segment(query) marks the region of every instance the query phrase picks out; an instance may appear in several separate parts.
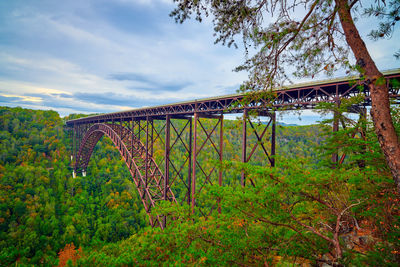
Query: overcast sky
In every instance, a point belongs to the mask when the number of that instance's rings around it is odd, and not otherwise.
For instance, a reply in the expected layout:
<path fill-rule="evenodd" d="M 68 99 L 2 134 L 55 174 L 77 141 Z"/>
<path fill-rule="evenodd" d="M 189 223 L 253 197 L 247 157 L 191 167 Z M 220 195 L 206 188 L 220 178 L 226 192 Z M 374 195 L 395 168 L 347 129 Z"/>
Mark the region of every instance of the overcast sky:
<path fill-rule="evenodd" d="M 214 45 L 212 25 L 209 21 L 202 22 L 188 21 L 183 24 L 176 24 L 169 14 L 174 7 L 173 2 L 166 0 L 71 0 L 65 1 L 43 0 L 2 0 L 0 4 L 0 106 L 18 106 L 37 109 L 53 109 L 64 115 L 72 113 L 98 113 L 111 112 L 140 107 L 156 105 L 233 93 L 246 78 L 248 74 L 232 72 L 232 69 L 243 61 L 243 50 Z M 388 69 L 398 67 L 400 62 L 395 60 L 392 55 L 400 46 L 399 31 L 390 41 L 366 42 L 380 69 Z M 306 124 L 315 121 L 318 117 L 306 111 L 301 122 L 297 120 L 297 116 L 285 116 L 282 120 L 288 123 Z M 359 25 L 364 36 L 368 32 L 370 25 L 360 20 Z"/>

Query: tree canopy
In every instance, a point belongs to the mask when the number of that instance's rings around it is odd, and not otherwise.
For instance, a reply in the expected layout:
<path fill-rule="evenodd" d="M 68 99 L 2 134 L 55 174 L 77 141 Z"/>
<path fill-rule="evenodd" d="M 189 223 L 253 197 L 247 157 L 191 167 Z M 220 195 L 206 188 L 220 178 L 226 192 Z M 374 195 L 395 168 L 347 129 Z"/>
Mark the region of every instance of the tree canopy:
<path fill-rule="evenodd" d="M 244 0 L 239 1 L 219 0 L 173 0 L 178 5 L 170 14 L 178 22 L 182 23 L 193 16 L 200 22 L 205 17 L 211 16 L 214 26 L 215 42 L 230 46 L 237 46 L 241 39 L 246 51 L 246 61 L 235 70 L 248 70 L 250 79 L 242 85 L 241 90 L 263 90 L 282 85 L 293 77 L 308 77 L 312 78 L 319 73 L 331 75 L 338 69 L 345 69 L 349 72 L 354 70 L 358 71 L 371 95 L 372 104 L 371 113 L 378 139 L 399 191 L 400 189 L 400 146 L 399 137 L 396 133 L 391 116 L 388 87 L 370 54 L 354 22 L 362 16 L 378 18 L 380 22 L 377 29 L 371 30 L 369 37 L 375 40 L 382 38 L 389 38 L 393 33 L 400 18 L 400 0 L 370 2 L 359 0 L 328 0 L 324 1 L 318 0 L 262 0 L 258 1 Z M 395 57 L 399 57 L 399 51 L 393 51 Z"/>

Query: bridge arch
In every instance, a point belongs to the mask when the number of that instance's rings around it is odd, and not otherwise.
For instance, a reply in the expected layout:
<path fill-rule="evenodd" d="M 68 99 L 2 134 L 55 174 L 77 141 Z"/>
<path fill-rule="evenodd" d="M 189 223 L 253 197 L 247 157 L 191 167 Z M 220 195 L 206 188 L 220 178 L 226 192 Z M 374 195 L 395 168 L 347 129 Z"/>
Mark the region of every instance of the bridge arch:
<path fill-rule="evenodd" d="M 162 229 L 166 226 L 161 215 L 151 216 L 150 213 L 152 207 L 156 206 L 156 203 L 161 200 L 168 200 L 176 202 L 175 197 L 169 186 L 164 190 L 165 185 L 164 182 L 165 177 L 155 162 L 153 158 L 149 155 L 141 141 L 127 128 L 121 125 L 105 123 L 95 123 L 89 128 L 82 139 L 75 162 L 74 171 L 81 170 L 86 171 L 88 165 L 95 146 L 103 135 L 105 135 L 110 138 L 124 160 L 129 170 L 145 209 L 149 216 L 151 226 L 159 224 Z"/>

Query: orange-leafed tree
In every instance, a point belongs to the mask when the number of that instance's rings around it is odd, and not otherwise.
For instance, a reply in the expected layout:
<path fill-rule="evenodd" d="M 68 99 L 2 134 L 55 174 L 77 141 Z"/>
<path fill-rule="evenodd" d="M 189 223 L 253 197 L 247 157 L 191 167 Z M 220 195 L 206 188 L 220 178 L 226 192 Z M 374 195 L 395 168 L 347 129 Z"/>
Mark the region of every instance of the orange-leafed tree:
<path fill-rule="evenodd" d="M 60 250 L 59 255 L 59 267 L 63 267 L 66 266 L 68 261 L 70 260 L 75 264 L 77 260 L 81 257 L 82 252 L 82 248 L 76 249 L 75 245 L 72 242 L 71 244 L 67 244 L 64 248 Z"/>

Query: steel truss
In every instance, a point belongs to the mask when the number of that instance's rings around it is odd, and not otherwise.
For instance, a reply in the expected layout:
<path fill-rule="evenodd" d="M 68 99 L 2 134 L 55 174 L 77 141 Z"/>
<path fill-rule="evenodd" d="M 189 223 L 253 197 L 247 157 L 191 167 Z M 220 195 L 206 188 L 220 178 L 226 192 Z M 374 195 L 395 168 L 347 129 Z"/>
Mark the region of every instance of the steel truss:
<path fill-rule="evenodd" d="M 251 159 L 257 149 L 257 148 L 261 149 L 266 157 L 268 163 L 271 167 L 275 167 L 275 158 L 274 158 L 276 151 L 276 114 L 272 112 L 264 111 L 256 111 L 257 118 L 264 117 L 268 118 L 267 124 L 261 124 L 261 132 L 258 132 L 254 122 L 252 122 L 251 117 L 248 112 L 248 110 L 244 110 L 243 116 L 242 129 L 242 154 L 241 161 L 244 163 L 248 163 Z M 248 126 L 252 127 L 250 128 L 250 134 L 254 134 L 256 141 L 253 145 L 248 142 Z M 241 185 L 245 187 L 245 174 L 246 173 L 242 172 L 241 177 Z M 265 138 L 266 134 L 268 136 L 267 129 L 271 129 L 270 137 Z M 254 181 L 250 179 L 250 183 L 255 187 Z M 247 148 L 250 147 L 251 149 L 249 154 L 247 154 Z M 270 147 L 267 146 L 266 141 L 269 141 Z"/>
<path fill-rule="evenodd" d="M 220 116 L 195 113 L 194 116 L 194 126 L 193 149 L 192 153 L 193 157 L 192 166 L 191 195 L 191 209 L 193 214 L 195 211 L 195 207 L 197 207 L 199 212 L 204 216 L 208 216 L 217 206 L 218 203 L 212 203 L 211 205 L 208 203 L 200 203 L 196 199 L 204 189 L 207 184 L 215 184 L 222 185 L 222 168 L 217 168 L 216 164 L 210 164 L 211 159 L 198 160 L 201 156 L 201 152 L 207 149 L 207 156 L 214 155 L 214 159 L 217 159 L 221 164 L 223 157 L 223 115 L 218 115 Z M 201 140 L 200 133 L 204 133 L 205 137 Z M 206 126 L 207 121 L 210 125 L 210 128 Z"/>
<path fill-rule="evenodd" d="M 145 146 L 140 140 L 138 136 L 130 129 L 125 127 L 123 123 L 113 123 L 99 123 L 91 125 L 85 133 L 78 152 L 75 164 L 75 170 L 82 170 L 85 174 L 89 161 L 90 157 L 97 142 L 103 135 L 107 135 L 111 139 L 123 158 L 130 172 L 146 211 L 149 215 L 150 223 L 153 225 L 165 226 L 162 215 L 158 215 L 154 217 L 150 215 L 151 208 L 155 206 L 158 201 L 165 200 L 177 202 L 175 197 L 169 186 L 165 186 L 168 181 L 147 151 Z"/>
<path fill-rule="evenodd" d="M 197 211 L 205 217 L 219 206 L 219 200 L 202 201 L 199 197 L 208 184 L 223 186 L 223 170 L 217 166 L 223 161 L 224 133 L 224 113 L 243 113 L 242 128 L 241 162 L 250 163 L 256 152 L 263 154 L 266 164 L 272 167 L 275 165 L 276 143 L 276 117 L 274 109 L 284 107 L 288 109 L 306 109 L 313 108 L 320 102 L 339 103 L 340 99 L 350 97 L 360 93 L 361 82 L 353 83 L 348 79 L 328 83 L 300 86 L 274 91 L 266 96 L 257 96 L 234 95 L 161 106 L 93 116 L 67 121 L 67 127 L 72 128 L 72 149 L 74 165 L 74 177 L 78 171 L 85 175 L 93 149 L 104 134 L 111 139 L 126 163 L 152 225 L 164 228 L 167 222 L 166 216 L 161 214 L 154 216 L 150 215 L 150 210 L 163 200 L 189 205 L 191 213 Z M 400 89 L 390 86 L 390 96 L 397 101 L 400 99 Z M 370 105 L 369 91 L 364 86 L 365 101 L 362 106 Z M 332 155 L 332 161 L 342 163 L 346 155 Z M 266 118 L 256 127 L 252 116 Z M 386 75 L 389 85 L 389 79 L 400 77 L 400 72 Z M 246 176 L 243 172 L 240 179 L 242 186 L 246 186 Z M 333 130 L 339 130 L 339 121 L 334 120 Z M 353 107 L 353 112 L 358 112 L 359 107 Z M 254 185 L 255 181 L 249 179 L 249 183 Z M 206 153 L 210 158 L 205 158 Z"/>
<path fill-rule="evenodd" d="M 370 94 L 367 83 L 368 82 L 356 81 L 352 78 L 345 78 L 335 82 L 335 80 L 311 85 L 299 85 L 286 89 L 281 89 L 260 93 L 249 98 L 248 95 L 240 94 L 191 101 L 160 106 L 143 108 L 119 112 L 98 115 L 67 121 L 67 125 L 72 127 L 76 124 L 85 124 L 99 122 L 108 122 L 114 120 L 132 120 L 132 118 L 144 120 L 147 116 L 154 118 L 158 117 L 164 119 L 166 115 L 176 116 L 180 115 L 185 116 L 194 116 L 194 113 L 214 114 L 229 113 L 242 113 L 244 109 L 251 110 L 274 109 L 281 108 L 289 110 L 308 109 L 313 109 L 319 102 L 326 102 L 335 103 L 338 99 L 349 98 L 359 94 L 361 91 L 365 96 L 365 101 L 364 105 L 370 105 Z M 400 78 L 400 69 L 396 72 L 390 73 L 385 75 L 389 89 L 390 97 L 399 103 L 400 97 L 400 88 L 393 86 L 390 82 L 391 79 Z"/>

